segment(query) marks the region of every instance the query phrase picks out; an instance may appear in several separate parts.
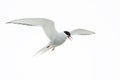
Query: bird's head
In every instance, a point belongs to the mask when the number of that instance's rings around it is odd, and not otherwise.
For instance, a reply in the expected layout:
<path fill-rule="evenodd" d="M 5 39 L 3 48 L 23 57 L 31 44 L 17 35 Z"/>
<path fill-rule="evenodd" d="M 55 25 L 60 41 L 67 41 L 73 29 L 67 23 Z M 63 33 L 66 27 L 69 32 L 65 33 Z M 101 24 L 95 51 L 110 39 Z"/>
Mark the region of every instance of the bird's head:
<path fill-rule="evenodd" d="M 70 41 L 72 39 L 71 34 L 69 31 L 64 31 L 65 34 Z"/>

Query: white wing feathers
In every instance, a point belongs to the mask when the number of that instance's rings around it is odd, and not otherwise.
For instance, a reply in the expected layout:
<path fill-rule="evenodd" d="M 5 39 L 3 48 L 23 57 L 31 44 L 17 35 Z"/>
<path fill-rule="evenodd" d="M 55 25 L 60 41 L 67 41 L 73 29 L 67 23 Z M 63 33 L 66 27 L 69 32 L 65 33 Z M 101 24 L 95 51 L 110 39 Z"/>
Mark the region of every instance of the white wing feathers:
<path fill-rule="evenodd" d="M 53 21 L 48 19 L 42 18 L 24 18 L 22 19 L 17 19 L 6 23 L 8 23 L 19 24 L 31 26 L 42 26 L 43 29 L 46 34 L 50 40 L 53 40 L 55 35 L 57 34 L 57 32 L 54 26 L 55 26 Z"/>
<path fill-rule="evenodd" d="M 82 29 L 76 29 L 70 32 L 72 33 L 70 34 L 75 35 L 87 35 L 96 34 L 93 32 L 88 30 Z"/>

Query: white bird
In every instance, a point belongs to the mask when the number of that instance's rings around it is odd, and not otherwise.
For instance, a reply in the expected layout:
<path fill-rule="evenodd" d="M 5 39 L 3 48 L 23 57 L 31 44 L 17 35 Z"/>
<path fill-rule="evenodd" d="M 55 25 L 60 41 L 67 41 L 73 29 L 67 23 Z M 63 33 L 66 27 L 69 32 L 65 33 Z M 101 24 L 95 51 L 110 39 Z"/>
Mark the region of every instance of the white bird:
<path fill-rule="evenodd" d="M 19 19 L 13 20 L 9 22 L 6 23 L 8 23 L 19 24 L 31 26 L 41 26 L 43 29 L 46 35 L 49 39 L 50 40 L 48 44 L 46 44 L 48 45 L 44 47 L 38 51 L 35 55 L 41 52 L 41 54 L 44 53 L 49 50 L 52 49 L 52 52 L 55 48 L 56 47 L 64 43 L 65 42 L 67 38 L 71 40 L 72 36 L 71 38 L 71 35 L 87 35 L 96 34 L 94 32 L 82 29 L 76 29 L 69 32 L 70 31 L 57 32 L 55 28 L 54 22 L 51 20 L 43 18 L 21 18 L 23 19 Z"/>

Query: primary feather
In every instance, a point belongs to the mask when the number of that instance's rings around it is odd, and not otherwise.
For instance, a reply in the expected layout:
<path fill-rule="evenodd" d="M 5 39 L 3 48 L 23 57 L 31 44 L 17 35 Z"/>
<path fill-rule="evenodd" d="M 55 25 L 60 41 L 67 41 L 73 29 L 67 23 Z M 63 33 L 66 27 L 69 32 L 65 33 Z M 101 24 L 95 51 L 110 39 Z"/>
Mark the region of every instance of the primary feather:
<path fill-rule="evenodd" d="M 82 29 L 76 29 L 70 32 L 72 33 L 70 34 L 75 35 L 87 35 L 96 34 L 93 32 L 88 30 Z"/>
<path fill-rule="evenodd" d="M 53 21 L 48 19 L 42 18 L 21 18 L 23 19 L 19 19 L 13 20 L 9 22 L 6 23 L 8 23 L 19 24 L 31 26 L 42 26 L 43 29 L 47 36 L 50 40 L 53 40 L 55 36 L 57 33 L 57 32 L 54 26 L 55 26 Z"/>

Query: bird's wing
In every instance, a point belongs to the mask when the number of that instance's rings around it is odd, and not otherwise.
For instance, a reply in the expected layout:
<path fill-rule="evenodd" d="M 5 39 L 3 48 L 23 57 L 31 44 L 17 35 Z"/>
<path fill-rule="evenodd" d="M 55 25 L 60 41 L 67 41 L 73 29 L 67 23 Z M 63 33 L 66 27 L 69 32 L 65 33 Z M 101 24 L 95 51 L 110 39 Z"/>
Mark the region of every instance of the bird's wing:
<path fill-rule="evenodd" d="M 31 26 L 42 26 L 43 29 L 47 36 L 50 40 L 53 40 L 57 33 L 56 29 L 55 28 L 54 22 L 51 20 L 43 18 L 22 18 L 24 19 L 19 19 L 13 20 L 9 22 L 6 23 L 8 23 L 19 24 Z"/>
<path fill-rule="evenodd" d="M 94 34 L 96 33 L 88 30 L 82 29 L 76 29 L 70 32 L 72 33 L 70 34 L 75 35 L 89 35 Z"/>

